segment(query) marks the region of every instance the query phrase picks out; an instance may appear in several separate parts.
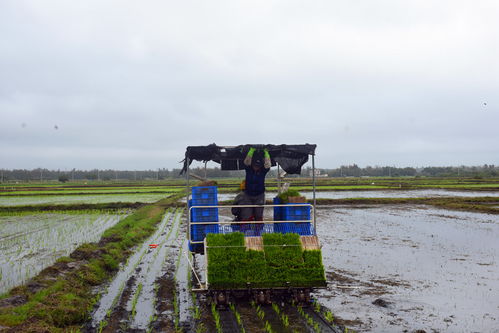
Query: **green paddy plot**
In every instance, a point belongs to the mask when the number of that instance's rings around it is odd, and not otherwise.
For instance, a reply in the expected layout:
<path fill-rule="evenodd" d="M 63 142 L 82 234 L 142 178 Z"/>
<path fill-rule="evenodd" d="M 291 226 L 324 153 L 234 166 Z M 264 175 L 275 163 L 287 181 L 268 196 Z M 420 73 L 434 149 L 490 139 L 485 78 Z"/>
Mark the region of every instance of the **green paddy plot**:
<path fill-rule="evenodd" d="M 114 194 L 84 195 L 55 195 L 11 196 L 0 196 L 0 207 L 36 205 L 48 204 L 52 205 L 65 204 L 93 204 L 119 202 L 133 202 L 150 203 L 155 202 L 168 196 L 168 194 L 151 194 L 147 193 L 143 194 L 137 193 L 135 194 Z"/>
<path fill-rule="evenodd" d="M 13 196 L 36 195 L 71 195 L 94 194 L 143 194 L 150 193 L 148 194 L 156 193 L 173 194 L 183 189 L 179 187 L 175 188 L 169 187 L 84 187 L 80 188 L 40 188 L 36 189 L 12 188 L 8 188 L 0 189 L 0 196 Z"/>
<path fill-rule="evenodd" d="M 16 286 L 22 284 L 45 268 L 54 263 L 58 258 L 68 255 L 81 244 L 96 241 L 101 237 L 102 233 L 120 221 L 126 214 L 104 214 L 97 212 L 92 214 L 76 214 L 58 213 L 26 214 L 19 216 L 0 216 L 0 294 L 4 293 Z"/>
<path fill-rule="evenodd" d="M 324 269 L 320 250 L 310 250 L 304 251 L 301 246 L 299 235 L 295 234 L 263 234 L 263 250 L 246 250 L 244 236 L 241 232 L 230 234 L 207 234 L 208 280 L 210 288 L 235 288 L 233 289 L 252 287 L 262 288 L 283 287 L 319 287 L 325 285 Z"/>

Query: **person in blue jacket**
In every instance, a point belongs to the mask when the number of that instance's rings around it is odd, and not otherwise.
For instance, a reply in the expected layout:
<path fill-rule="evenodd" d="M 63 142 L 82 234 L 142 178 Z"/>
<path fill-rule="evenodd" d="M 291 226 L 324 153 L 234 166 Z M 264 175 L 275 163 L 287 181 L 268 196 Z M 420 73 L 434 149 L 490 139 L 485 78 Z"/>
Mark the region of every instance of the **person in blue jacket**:
<path fill-rule="evenodd" d="M 261 150 L 257 151 L 255 148 L 251 147 L 248 152 L 244 162 L 246 174 L 245 183 L 244 197 L 240 204 L 243 205 L 264 205 L 265 201 L 265 178 L 271 166 L 271 162 L 270 155 L 267 149 L 263 149 L 263 155 Z M 242 221 L 248 221 L 252 220 L 259 221 L 263 221 L 263 207 L 255 207 L 253 208 L 242 208 L 240 217 Z M 257 229 L 261 230 L 262 224 Z"/>

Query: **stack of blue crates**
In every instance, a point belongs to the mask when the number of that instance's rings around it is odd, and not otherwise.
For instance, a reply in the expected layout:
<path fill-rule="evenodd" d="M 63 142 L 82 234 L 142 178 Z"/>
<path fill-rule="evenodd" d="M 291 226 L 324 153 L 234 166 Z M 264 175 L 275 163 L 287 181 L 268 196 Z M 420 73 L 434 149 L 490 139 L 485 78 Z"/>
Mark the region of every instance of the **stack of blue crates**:
<path fill-rule="evenodd" d="M 217 186 L 201 186 L 199 187 L 192 187 L 192 198 L 189 202 L 189 207 L 193 207 L 191 210 L 191 238 L 195 241 L 203 241 L 207 233 L 219 233 L 219 224 L 213 224 L 207 225 L 205 224 L 195 225 L 195 223 L 210 222 L 219 222 L 218 212 L 218 208 L 215 207 L 211 208 L 196 208 L 196 206 L 214 206 L 218 205 L 217 192 Z"/>
<path fill-rule="evenodd" d="M 297 206 L 294 204 L 289 204 L 288 203 L 289 207 L 274 207 L 274 221 L 291 221 L 310 220 L 310 206 Z M 296 233 L 300 235 L 313 235 L 312 227 L 310 222 L 305 222 L 301 223 L 297 222 L 291 222 L 289 223 L 274 223 L 274 232 L 281 233 Z M 277 197 L 272 201 L 276 204 L 281 204 L 281 200 Z"/>

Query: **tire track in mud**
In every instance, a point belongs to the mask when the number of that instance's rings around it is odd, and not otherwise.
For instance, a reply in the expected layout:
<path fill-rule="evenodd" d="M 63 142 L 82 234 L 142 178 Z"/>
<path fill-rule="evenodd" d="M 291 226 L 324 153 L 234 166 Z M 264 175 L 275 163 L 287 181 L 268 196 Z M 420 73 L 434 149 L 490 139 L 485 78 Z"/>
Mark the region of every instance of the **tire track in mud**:
<path fill-rule="evenodd" d="M 311 308 L 310 307 L 306 307 L 302 310 L 316 323 L 317 323 L 318 331 L 326 333 L 326 332 L 335 333 L 341 333 L 344 331 L 339 328 L 331 324 L 325 319 L 323 315 L 315 311 Z M 317 329 L 312 328 L 308 322 L 307 324 L 312 331 L 312 332 L 317 331 Z"/>
<path fill-rule="evenodd" d="M 155 286 L 155 281 L 161 274 L 161 270 L 164 266 L 165 258 L 170 251 L 171 236 L 175 234 L 174 229 L 179 229 L 180 219 L 180 214 L 173 212 L 167 212 L 153 235 L 143 243 L 120 270 L 115 277 L 100 300 L 98 307 L 92 316 L 91 322 L 88 326 L 88 331 L 116 332 L 135 331 L 145 331 L 149 322 L 155 314 L 154 305 L 156 291 Z M 150 249 L 148 244 L 156 244 L 160 245 L 155 249 Z M 137 330 L 128 329 L 133 325 Z"/>
<path fill-rule="evenodd" d="M 234 313 L 229 309 L 225 309 L 223 310 L 219 310 L 220 319 L 223 333 L 240 333 L 243 331 L 242 330 L 238 323 Z"/>

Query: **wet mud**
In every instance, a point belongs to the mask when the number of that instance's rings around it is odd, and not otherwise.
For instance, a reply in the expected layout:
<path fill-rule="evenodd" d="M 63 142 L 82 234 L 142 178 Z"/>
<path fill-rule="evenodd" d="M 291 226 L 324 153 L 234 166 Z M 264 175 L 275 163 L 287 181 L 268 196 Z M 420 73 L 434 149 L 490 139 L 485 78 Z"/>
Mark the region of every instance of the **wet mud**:
<path fill-rule="evenodd" d="M 417 330 L 447 332 L 466 332 L 470 331 L 492 332 L 497 328 L 499 301 L 499 242 L 499 221 L 495 215 L 489 214 L 451 211 L 428 207 L 413 206 L 395 207 L 386 206 L 367 209 L 356 209 L 352 207 L 322 208 L 318 210 L 318 233 L 323 247 L 322 251 L 328 283 L 328 289 L 316 292 L 317 299 L 334 313 L 336 322 L 361 332 L 412 332 Z"/>
<path fill-rule="evenodd" d="M 150 326 L 154 332 L 175 332 L 174 319 L 174 303 L 173 305 L 174 293 L 176 292 L 175 283 L 173 276 L 174 275 L 173 271 L 170 271 L 156 280 L 158 286 L 157 295 L 156 311 L 157 315 L 156 319 Z M 173 268 L 174 266 L 173 262 L 169 263 L 169 267 Z"/>

